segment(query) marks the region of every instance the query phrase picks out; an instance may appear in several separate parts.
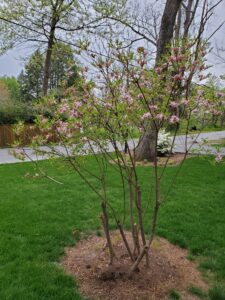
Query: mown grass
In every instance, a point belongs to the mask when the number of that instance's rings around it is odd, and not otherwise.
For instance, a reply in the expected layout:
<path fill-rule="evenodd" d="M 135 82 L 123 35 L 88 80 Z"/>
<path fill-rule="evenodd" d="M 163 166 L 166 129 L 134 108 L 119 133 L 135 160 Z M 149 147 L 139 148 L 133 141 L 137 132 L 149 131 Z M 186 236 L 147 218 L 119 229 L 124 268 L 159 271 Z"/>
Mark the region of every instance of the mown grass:
<path fill-rule="evenodd" d="M 224 148 L 225 146 L 225 139 L 221 139 L 219 140 L 209 141 L 209 145 L 210 144 L 216 148 Z"/>
<path fill-rule="evenodd" d="M 26 178 L 25 173 L 35 173 L 32 163 L 26 163 L 0 166 L 1 183 L 0 188 L 0 300 L 17 300 L 72 300 L 81 298 L 74 284 L 74 280 L 65 274 L 60 266 L 59 262 L 64 252 L 64 247 L 74 244 L 76 238 L 74 232 L 81 231 L 98 231 L 100 227 L 99 214 L 99 202 L 97 198 L 73 171 L 60 165 L 56 167 L 51 162 L 45 161 L 40 163 L 43 168 L 48 170 L 49 174 L 64 184 L 62 186 L 44 178 Z M 189 249 L 191 255 L 201 256 L 201 268 L 213 271 L 215 275 L 215 280 L 218 286 L 211 290 L 211 299 L 215 299 L 217 293 L 223 298 L 225 274 L 225 240 L 224 236 L 225 228 L 225 165 L 215 166 L 207 161 L 197 158 L 193 158 L 186 161 L 177 179 L 175 187 L 171 190 L 168 199 L 162 207 L 160 212 L 158 226 L 158 234 L 181 246 Z M 118 179 L 118 175 L 112 168 L 108 168 L 108 183 L 110 199 L 118 214 L 121 210 L 122 202 L 121 185 Z M 142 181 L 142 186 L 146 188 L 146 192 L 142 194 L 145 199 L 152 198 L 153 190 L 148 190 L 149 181 L 148 176 L 149 168 L 140 166 L 139 170 Z M 166 172 L 162 185 L 162 193 L 165 194 L 178 167 L 169 167 Z M 89 158 L 87 164 L 93 172 L 97 170 L 97 166 L 92 158 Z M 98 188 L 98 182 L 92 178 L 92 183 Z M 150 219 L 150 213 L 145 216 Z"/>

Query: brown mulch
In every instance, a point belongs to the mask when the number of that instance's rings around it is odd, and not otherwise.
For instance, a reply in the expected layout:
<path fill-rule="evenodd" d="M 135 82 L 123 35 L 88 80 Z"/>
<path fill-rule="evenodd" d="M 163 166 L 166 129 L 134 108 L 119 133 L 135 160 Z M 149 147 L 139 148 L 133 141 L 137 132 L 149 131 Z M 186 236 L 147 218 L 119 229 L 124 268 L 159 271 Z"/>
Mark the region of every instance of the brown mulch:
<path fill-rule="evenodd" d="M 109 257 L 104 238 L 93 235 L 78 242 L 75 247 L 66 249 L 66 254 L 62 262 L 63 266 L 67 272 L 75 276 L 80 292 L 89 299 L 98 300 L 138 300 L 160 300 L 169 299 L 169 292 L 173 290 L 177 291 L 183 299 L 188 300 L 200 299 L 195 296 L 188 293 L 188 286 L 195 286 L 207 292 L 209 285 L 201 278 L 201 274 L 197 269 L 196 263 L 192 262 L 187 259 L 187 251 L 169 243 L 166 239 L 160 238 L 156 238 L 153 243 L 150 252 L 150 268 L 146 269 L 144 260 L 140 263 L 139 271 L 135 272 L 131 278 L 127 276 L 131 263 L 122 243 L 118 232 L 113 233 L 113 244 L 118 259 L 113 267 L 108 265 Z M 130 233 L 126 233 L 129 241 L 131 237 Z"/>
<path fill-rule="evenodd" d="M 168 156 L 159 156 L 157 157 L 157 161 L 159 166 L 164 166 L 166 162 L 168 166 L 176 166 L 180 164 L 184 160 L 185 154 L 179 153 L 177 153 L 172 155 L 168 158 Z M 152 162 L 147 161 L 149 160 L 146 160 L 142 161 L 136 161 L 136 166 L 152 166 L 155 164 Z M 127 165 L 131 165 L 131 162 L 128 154 L 123 154 L 124 160 L 127 164 Z M 110 163 L 115 164 L 115 160 L 110 160 Z M 187 155 L 186 159 L 187 159 L 193 156 L 190 155 Z M 168 160 L 168 163 L 167 161 Z"/>

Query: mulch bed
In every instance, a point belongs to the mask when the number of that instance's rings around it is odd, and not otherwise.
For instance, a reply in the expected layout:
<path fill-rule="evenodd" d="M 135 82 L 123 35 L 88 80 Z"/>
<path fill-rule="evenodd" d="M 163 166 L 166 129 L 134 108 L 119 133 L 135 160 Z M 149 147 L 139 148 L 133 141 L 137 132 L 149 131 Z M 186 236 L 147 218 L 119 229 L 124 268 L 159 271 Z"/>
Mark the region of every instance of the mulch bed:
<path fill-rule="evenodd" d="M 184 159 L 185 155 L 186 154 L 179 153 L 175 153 L 177 154 L 172 154 L 169 158 L 169 160 L 167 155 L 163 156 L 158 156 L 157 158 L 157 162 L 159 166 L 164 166 L 166 162 L 168 166 L 176 166 L 182 163 Z M 142 160 L 144 161 L 136 161 L 136 166 L 154 166 L 154 163 L 147 160 Z M 131 162 L 128 154 L 123 154 L 124 160 L 125 161 L 127 165 L 131 165 Z M 112 164 L 115 164 L 116 162 L 112 160 L 110 160 L 111 165 Z M 190 155 L 187 155 L 186 159 L 187 159 L 193 156 Z M 121 163 L 122 165 L 122 160 Z M 167 161 L 168 159 L 168 163 Z"/>
<path fill-rule="evenodd" d="M 195 296 L 190 294 L 187 290 L 189 286 L 196 286 L 206 292 L 209 288 L 208 284 L 201 278 L 201 274 L 197 269 L 197 264 L 187 259 L 187 251 L 169 243 L 166 239 L 156 237 L 153 243 L 150 252 L 150 268 L 146 269 L 144 259 L 140 264 L 138 272 L 135 272 L 131 278 L 127 276 L 131 263 L 122 243 L 119 233 L 115 232 L 113 235 L 113 243 L 118 260 L 112 267 L 108 265 L 109 259 L 108 250 L 106 246 L 104 237 L 93 235 L 85 239 L 81 239 L 74 247 L 66 249 L 66 254 L 62 262 L 66 272 L 75 276 L 80 292 L 89 299 L 98 300 L 123 300 L 127 299 L 132 300 L 159 300 L 170 299 L 169 294 L 171 290 L 177 291 L 184 300 L 200 299 Z M 131 241 L 131 237 L 130 233 L 126 233 L 129 241 Z"/>

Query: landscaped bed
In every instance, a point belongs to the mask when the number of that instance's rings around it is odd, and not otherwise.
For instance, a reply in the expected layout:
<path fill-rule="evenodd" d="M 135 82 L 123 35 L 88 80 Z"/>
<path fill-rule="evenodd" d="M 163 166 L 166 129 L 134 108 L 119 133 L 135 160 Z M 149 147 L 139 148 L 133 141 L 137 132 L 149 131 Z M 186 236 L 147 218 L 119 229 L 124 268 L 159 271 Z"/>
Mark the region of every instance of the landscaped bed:
<path fill-rule="evenodd" d="M 86 235 L 95 232 L 98 236 L 100 232 L 99 203 L 95 196 L 75 174 L 62 166 L 55 171 L 52 162 L 45 161 L 40 163 L 43 168 L 49 170 L 48 174 L 64 184 L 62 185 L 34 175 L 38 172 L 31 163 L 8 165 L 0 165 L 1 179 L 0 196 L 0 299 L 30 299 L 63 300 L 82 299 L 72 277 L 66 274 L 60 263 L 65 253 L 65 248 L 73 245 L 83 231 Z M 215 166 L 206 159 L 196 158 L 187 159 L 176 182 L 176 189 L 170 191 L 168 199 L 161 208 L 157 234 L 167 239 L 172 243 L 189 250 L 188 258 L 193 259 L 200 263 L 203 276 L 211 284 L 210 299 L 216 300 L 225 299 L 223 283 L 225 279 L 225 262 L 224 258 L 225 248 L 225 164 Z M 108 174 L 112 200 L 118 208 L 121 201 L 120 184 L 116 173 L 112 168 L 108 168 Z M 167 168 L 162 192 L 165 193 L 173 175 L 175 174 L 179 167 Z M 146 173 L 150 168 L 140 167 L 139 171 L 145 186 Z M 191 289 L 192 292 L 200 294 L 207 299 L 203 292 L 201 294 L 201 285 Z M 93 169 L 98 168 L 91 157 L 87 164 Z M 143 195 L 148 202 L 152 190 Z M 172 291 L 170 297 L 176 297 L 176 291 Z"/>
<path fill-rule="evenodd" d="M 78 242 L 76 246 L 67 249 L 65 258 L 63 259 L 62 263 L 66 271 L 70 274 L 77 277 L 79 287 L 82 294 L 89 299 L 98 300 L 119 300 L 130 299 L 134 300 L 143 299 L 158 299 L 162 300 L 172 296 L 172 292 L 176 291 L 177 295 L 182 295 L 182 299 L 196 300 L 195 295 L 190 295 L 189 288 L 195 286 L 205 294 L 207 293 L 209 287 L 206 281 L 203 280 L 201 275 L 197 268 L 197 263 L 192 262 L 187 259 L 187 251 L 170 243 L 165 239 L 156 237 L 149 253 L 150 263 L 150 268 L 146 268 L 145 263 L 141 263 L 137 271 L 131 275 L 128 271 L 131 266 L 131 262 L 121 239 L 119 232 L 115 232 L 112 239 L 113 245 L 116 252 L 117 258 L 113 266 L 108 266 L 108 253 L 104 237 L 93 235 Z M 132 240 L 131 234 L 125 233 L 130 244 Z"/>

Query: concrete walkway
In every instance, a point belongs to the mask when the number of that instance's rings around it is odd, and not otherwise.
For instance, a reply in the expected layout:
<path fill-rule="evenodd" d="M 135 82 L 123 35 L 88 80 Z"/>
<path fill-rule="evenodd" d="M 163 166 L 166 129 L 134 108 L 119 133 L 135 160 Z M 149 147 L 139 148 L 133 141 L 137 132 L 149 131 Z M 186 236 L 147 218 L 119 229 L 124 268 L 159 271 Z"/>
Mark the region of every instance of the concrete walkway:
<path fill-rule="evenodd" d="M 216 132 L 211 132 L 198 134 L 194 134 L 188 135 L 187 140 L 185 135 L 181 135 L 177 136 L 175 140 L 175 145 L 174 150 L 175 152 L 184 153 L 188 148 L 190 153 L 209 154 L 213 154 L 217 153 L 217 149 L 209 145 L 201 145 L 204 140 L 206 139 L 210 141 L 225 139 L 225 131 L 218 131 Z M 8 148 L 0 149 L 0 164 L 2 164 L 22 162 L 22 161 L 16 158 L 12 154 L 12 149 Z M 25 148 L 27 155 L 33 160 L 42 160 L 47 159 L 47 156 L 39 154 L 38 158 L 31 148 Z M 65 148 L 58 146 L 54 148 L 61 153 L 66 154 Z M 220 153 L 225 156 L 225 148 L 220 148 Z M 40 150 L 48 151 L 48 147 L 40 147 Z M 110 144 L 108 147 L 109 152 L 114 150 Z M 30 159 L 26 157 L 25 161 L 30 161 Z M 134 145 L 130 142 L 130 146 L 133 147 Z"/>
<path fill-rule="evenodd" d="M 186 152 L 187 148 L 189 153 L 204 154 L 215 154 L 219 151 L 215 148 L 217 147 L 209 146 L 211 145 L 204 142 L 207 140 L 211 142 L 211 141 L 215 141 L 215 142 L 221 139 L 225 139 L 225 131 L 219 131 L 215 132 L 209 132 L 198 134 L 192 134 L 187 136 L 187 137 L 184 135 L 180 135 L 176 137 L 175 142 L 175 146 L 174 151 L 177 152 L 182 153 Z M 225 155 L 225 148 L 220 148 L 220 154 Z"/>

